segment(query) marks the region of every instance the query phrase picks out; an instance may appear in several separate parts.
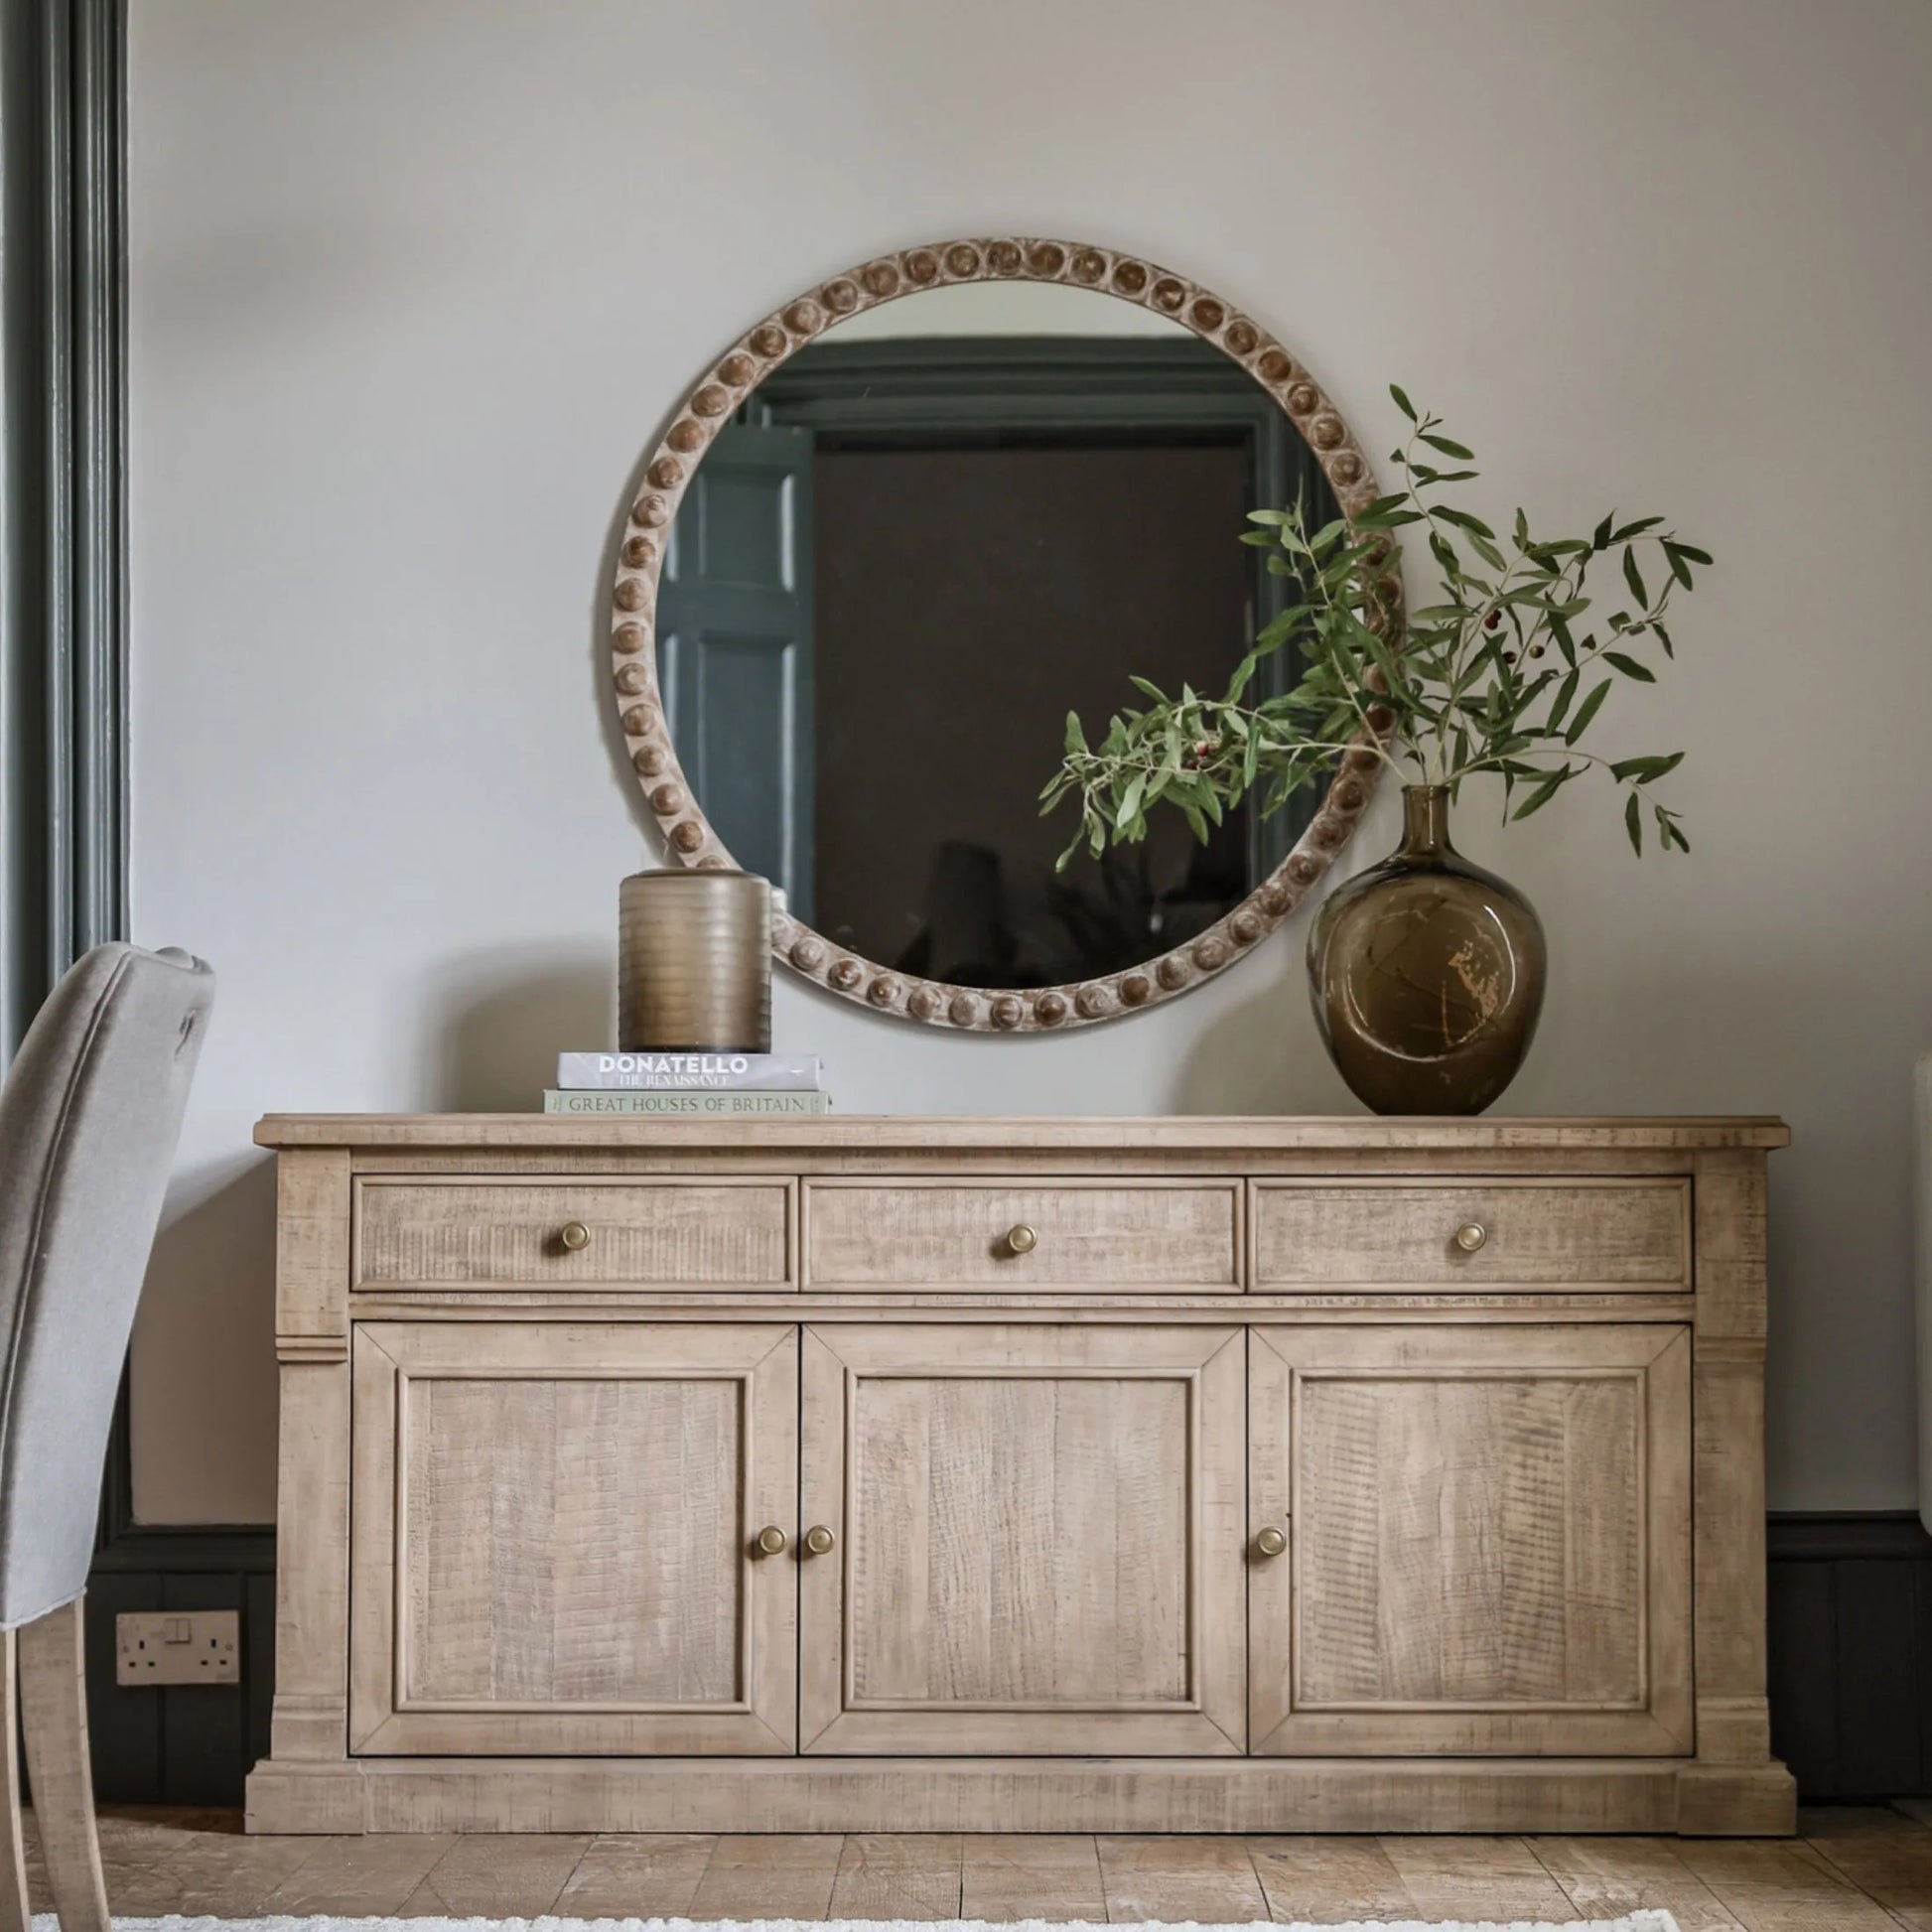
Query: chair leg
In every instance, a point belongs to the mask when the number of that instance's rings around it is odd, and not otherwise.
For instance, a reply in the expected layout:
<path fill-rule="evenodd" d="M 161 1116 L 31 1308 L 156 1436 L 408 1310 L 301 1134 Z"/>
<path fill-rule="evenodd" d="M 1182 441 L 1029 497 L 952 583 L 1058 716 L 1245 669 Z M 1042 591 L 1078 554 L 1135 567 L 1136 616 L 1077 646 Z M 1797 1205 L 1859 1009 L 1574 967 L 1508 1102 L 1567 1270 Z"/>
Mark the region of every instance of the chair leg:
<path fill-rule="evenodd" d="M 20 1745 L 15 1633 L 8 1629 L 0 1639 L 4 1647 L 4 1662 L 0 1664 L 0 1932 L 28 1932 L 31 1922 L 21 1814 Z"/>
<path fill-rule="evenodd" d="M 77 1598 L 17 1630 L 19 1692 L 38 1832 L 62 1932 L 108 1932 L 110 1923 L 95 1828 L 85 1707 L 82 1599 Z"/>

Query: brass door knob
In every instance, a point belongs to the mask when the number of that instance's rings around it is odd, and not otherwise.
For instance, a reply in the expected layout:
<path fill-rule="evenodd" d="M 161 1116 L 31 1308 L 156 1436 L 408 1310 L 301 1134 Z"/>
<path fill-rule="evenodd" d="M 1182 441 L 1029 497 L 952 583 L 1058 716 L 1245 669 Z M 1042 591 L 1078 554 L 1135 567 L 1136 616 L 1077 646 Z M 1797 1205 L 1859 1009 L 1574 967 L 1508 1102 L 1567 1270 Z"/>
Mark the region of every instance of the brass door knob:
<path fill-rule="evenodd" d="M 772 1525 L 761 1528 L 755 1540 L 755 1548 L 759 1555 L 767 1557 L 779 1555 L 786 1549 L 788 1542 L 787 1534 L 779 1527 Z"/>
<path fill-rule="evenodd" d="M 1036 1249 L 1038 1238 L 1036 1232 L 1031 1225 L 1017 1224 L 1009 1230 L 1006 1240 L 1009 1251 L 1015 1255 L 1025 1255 Z"/>
<path fill-rule="evenodd" d="M 1454 1237 L 1456 1246 L 1464 1253 L 1473 1254 L 1484 1246 L 1488 1237 L 1486 1228 L 1479 1222 L 1471 1221 L 1463 1224 L 1457 1229 Z"/>
<path fill-rule="evenodd" d="M 816 1525 L 807 1531 L 803 1539 L 803 1546 L 808 1555 L 821 1556 L 833 1551 L 836 1541 L 833 1531 L 822 1525 Z"/>
<path fill-rule="evenodd" d="M 584 1222 L 573 1220 L 564 1224 L 560 1234 L 561 1244 L 567 1251 L 576 1252 L 586 1249 L 591 1239 L 591 1231 Z"/>
<path fill-rule="evenodd" d="M 1256 1536 L 1253 1545 L 1254 1553 L 1265 1560 L 1280 1557 L 1287 1550 L 1287 1537 L 1281 1529 L 1271 1526 L 1263 1528 Z"/>

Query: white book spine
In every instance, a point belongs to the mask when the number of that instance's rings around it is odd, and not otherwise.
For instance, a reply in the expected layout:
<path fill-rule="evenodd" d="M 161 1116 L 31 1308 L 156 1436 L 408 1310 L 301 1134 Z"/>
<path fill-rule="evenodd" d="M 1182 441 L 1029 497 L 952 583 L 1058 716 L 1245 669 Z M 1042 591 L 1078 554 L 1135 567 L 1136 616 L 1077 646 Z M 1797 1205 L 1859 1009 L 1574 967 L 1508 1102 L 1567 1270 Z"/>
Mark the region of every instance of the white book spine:
<path fill-rule="evenodd" d="M 563 1090 L 596 1091 L 661 1090 L 793 1091 L 814 1089 L 821 1084 L 821 1064 L 816 1055 L 642 1052 L 566 1052 L 559 1055 L 556 1086 Z"/>

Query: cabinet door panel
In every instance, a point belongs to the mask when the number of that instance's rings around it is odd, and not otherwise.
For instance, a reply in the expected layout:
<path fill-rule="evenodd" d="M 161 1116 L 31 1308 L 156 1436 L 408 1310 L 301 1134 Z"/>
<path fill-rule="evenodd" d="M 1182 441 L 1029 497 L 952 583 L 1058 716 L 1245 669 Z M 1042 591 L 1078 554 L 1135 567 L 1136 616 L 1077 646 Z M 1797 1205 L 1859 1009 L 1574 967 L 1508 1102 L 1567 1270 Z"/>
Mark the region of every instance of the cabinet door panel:
<path fill-rule="evenodd" d="M 1682 1327 L 1605 1326 L 1263 1328 L 1252 1335 L 1253 1530 L 1280 1528 L 1289 1547 L 1250 1576 L 1251 1730 L 1256 1751 L 1280 1754 L 1447 1752 L 1675 1754 L 1691 1749 L 1689 1338 Z"/>
<path fill-rule="evenodd" d="M 796 1587 L 789 1561 L 754 1561 L 751 1542 L 762 1524 L 795 1521 L 796 1331 L 790 1327 L 364 1323 L 354 1333 L 357 1461 L 353 1500 L 351 1745 L 362 1752 L 748 1752 L 791 1749 Z"/>
<path fill-rule="evenodd" d="M 833 1530 L 836 1551 L 801 1564 L 801 1736 L 808 1751 L 1226 1753 L 1242 1748 L 1242 1334 L 1232 1329 L 826 1324 L 805 1331 L 802 1521 Z"/>

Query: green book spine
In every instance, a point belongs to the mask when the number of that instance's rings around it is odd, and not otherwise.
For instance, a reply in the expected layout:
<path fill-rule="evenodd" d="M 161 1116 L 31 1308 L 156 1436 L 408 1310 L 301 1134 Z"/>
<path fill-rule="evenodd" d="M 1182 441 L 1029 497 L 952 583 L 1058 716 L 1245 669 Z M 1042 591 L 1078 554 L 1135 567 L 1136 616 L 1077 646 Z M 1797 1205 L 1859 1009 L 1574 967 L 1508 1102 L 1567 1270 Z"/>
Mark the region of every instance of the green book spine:
<path fill-rule="evenodd" d="M 545 1089 L 543 1112 L 556 1115 L 725 1117 L 815 1115 L 831 1111 L 830 1096 L 822 1091 L 643 1090 L 563 1090 Z"/>

